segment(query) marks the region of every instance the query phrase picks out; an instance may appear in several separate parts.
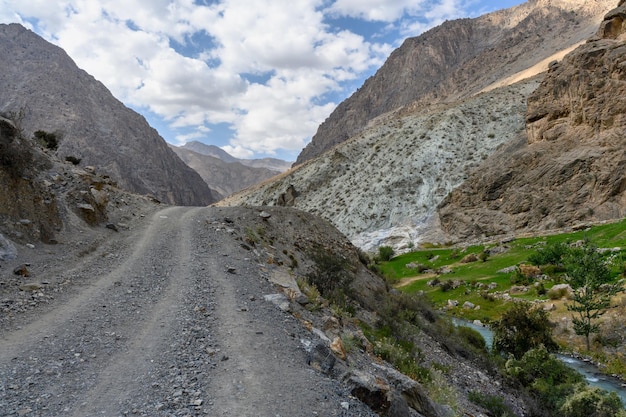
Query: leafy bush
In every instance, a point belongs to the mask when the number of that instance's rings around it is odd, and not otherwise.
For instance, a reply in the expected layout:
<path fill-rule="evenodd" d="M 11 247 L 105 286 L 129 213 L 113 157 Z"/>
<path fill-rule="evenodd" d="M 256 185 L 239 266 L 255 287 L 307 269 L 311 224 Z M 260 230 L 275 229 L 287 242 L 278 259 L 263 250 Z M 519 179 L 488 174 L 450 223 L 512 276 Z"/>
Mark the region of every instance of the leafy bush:
<path fill-rule="evenodd" d="M 349 291 L 349 287 L 354 279 L 354 274 L 351 268 L 350 262 L 342 256 L 321 246 L 317 246 L 309 254 L 314 264 L 311 272 L 307 274 L 307 278 L 310 284 L 314 285 L 324 297 L 334 301 L 338 301 L 344 298 Z"/>
<path fill-rule="evenodd" d="M 619 397 L 614 393 L 608 393 L 596 387 L 593 388 L 584 386 L 578 388 L 574 394 L 568 397 L 560 409 L 561 412 L 564 417 L 614 417 L 626 415 Z"/>
<path fill-rule="evenodd" d="M 42 130 L 38 130 L 34 132 L 34 136 L 42 145 L 48 149 L 55 150 L 58 148 L 58 141 L 57 134 L 47 132 Z"/>
<path fill-rule="evenodd" d="M 388 261 L 392 259 L 395 253 L 392 247 L 388 246 L 382 246 L 378 248 L 379 252 L 379 256 L 382 261 Z"/>
<path fill-rule="evenodd" d="M 535 397 L 546 412 L 546 416 L 560 415 L 559 410 L 569 396 L 575 392 L 576 386 L 584 381 L 582 375 L 566 365 L 551 354 L 542 346 L 525 353 L 521 359 L 511 359 L 506 362 L 506 372 L 528 390 L 532 397 Z"/>
<path fill-rule="evenodd" d="M 532 264 L 537 266 L 548 265 L 558 265 L 562 263 L 564 256 L 569 252 L 569 247 L 565 243 L 561 242 L 549 244 L 544 247 L 539 249 L 533 254 L 528 257 L 528 261 Z"/>
<path fill-rule="evenodd" d="M 460 337 L 471 346 L 475 348 L 480 351 L 487 352 L 487 346 L 485 340 L 481 334 L 476 330 L 466 326 L 458 326 L 457 331 Z"/>
<path fill-rule="evenodd" d="M 500 320 L 496 321 L 492 328 L 494 332 L 494 347 L 495 351 L 506 354 L 511 354 L 516 358 L 520 358 L 527 352 L 532 349 L 543 346 L 549 351 L 558 351 L 558 346 L 552 338 L 551 331 L 552 326 L 548 318 L 547 312 L 540 308 L 534 307 L 529 302 L 516 302 L 508 311 L 503 314 Z"/>

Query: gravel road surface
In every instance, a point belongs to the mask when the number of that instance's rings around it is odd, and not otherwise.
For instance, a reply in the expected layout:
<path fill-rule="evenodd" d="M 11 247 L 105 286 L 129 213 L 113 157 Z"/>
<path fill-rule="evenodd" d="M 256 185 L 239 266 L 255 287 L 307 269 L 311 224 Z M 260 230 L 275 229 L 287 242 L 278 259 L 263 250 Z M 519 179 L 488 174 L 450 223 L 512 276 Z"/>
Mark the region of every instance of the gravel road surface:
<path fill-rule="evenodd" d="M 13 299 L 4 299 L 5 315 L 0 323 L 0 416 L 272 416 L 371 416 L 371 410 L 350 396 L 344 386 L 308 367 L 303 341 L 314 337 L 294 318 L 264 299 L 264 295 L 277 292 L 266 279 L 265 267 L 254 251 L 246 250 L 236 238 L 237 222 L 226 217 L 234 209 L 167 207 L 143 219 L 139 227 L 114 233 L 79 256 L 60 254 L 39 268 L 39 274 L 49 278 L 49 287 L 32 294 L 33 299 L 56 290 L 48 301 L 19 314 L 11 314 Z"/>

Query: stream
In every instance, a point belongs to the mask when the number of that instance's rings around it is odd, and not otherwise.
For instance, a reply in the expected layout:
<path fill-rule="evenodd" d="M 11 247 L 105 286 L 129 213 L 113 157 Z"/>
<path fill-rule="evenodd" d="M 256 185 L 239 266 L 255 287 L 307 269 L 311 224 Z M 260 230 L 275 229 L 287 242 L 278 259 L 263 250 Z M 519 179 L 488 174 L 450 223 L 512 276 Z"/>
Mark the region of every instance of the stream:
<path fill-rule="evenodd" d="M 623 382 L 616 378 L 601 373 L 596 366 L 591 363 L 587 362 L 566 355 L 558 354 L 555 356 L 568 366 L 582 374 L 590 386 L 595 386 L 610 392 L 615 392 L 619 397 L 626 407 L 626 389 Z M 469 327 L 479 332 L 485 340 L 487 346 L 490 350 L 493 340 L 493 332 L 487 327 L 478 325 L 464 320 L 453 318 L 453 325 Z"/>

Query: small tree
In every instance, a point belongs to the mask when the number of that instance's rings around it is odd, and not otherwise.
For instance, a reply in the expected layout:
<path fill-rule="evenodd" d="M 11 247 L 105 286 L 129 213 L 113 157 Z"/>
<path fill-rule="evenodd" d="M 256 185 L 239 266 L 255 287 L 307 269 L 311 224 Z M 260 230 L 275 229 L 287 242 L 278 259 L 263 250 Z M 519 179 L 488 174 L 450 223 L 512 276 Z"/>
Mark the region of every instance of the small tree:
<path fill-rule="evenodd" d="M 552 338 L 551 331 L 551 324 L 548 318 L 548 314 L 543 309 L 533 306 L 527 302 L 516 302 L 495 324 L 492 328 L 494 332 L 493 346 L 495 351 L 502 353 L 512 354 L 515 358 L 519 359 L 528 351 L 542 345 L 550 352 L 558 350 L 558 346 Z"/>
<path fill-rule="evenodd" d="M 573 319 L 574 330 L 576 334 L 585 337 L 587 350 L 590 350 L 590 334 L 599 332 L 599 324 L 595 321 L 610 308 L 611 297 L 624 288 L 619 284 L 611 283 L 612 279 L 610 270 L 606 265 L 601 255 L 594 246 L 583 246 L 585 247 L 571 249 L 566 257 L 566 267 L 570 285 L 573 289 L 573 304 L 567 304 L 567 310 L 574 312 Z"/>

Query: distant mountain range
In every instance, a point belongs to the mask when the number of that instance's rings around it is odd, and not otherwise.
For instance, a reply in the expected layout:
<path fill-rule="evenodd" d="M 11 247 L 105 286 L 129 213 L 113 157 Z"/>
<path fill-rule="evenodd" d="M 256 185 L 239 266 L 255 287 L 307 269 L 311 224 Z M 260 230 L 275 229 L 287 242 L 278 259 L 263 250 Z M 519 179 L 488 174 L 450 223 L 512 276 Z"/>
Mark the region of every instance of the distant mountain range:
<path fill-rule="evenodd" d="M 170 145 L 173 150 L 184 162 L 198 173 L 211 189 L 215 190 L 222 196 L 226 196 L 273 177 L 291 168 L 291 162 L 272 158 L 254 159 L 237 159 L 217 146 L 209 145 L 196 141 L 192 141 L 181 147 Z"/>

